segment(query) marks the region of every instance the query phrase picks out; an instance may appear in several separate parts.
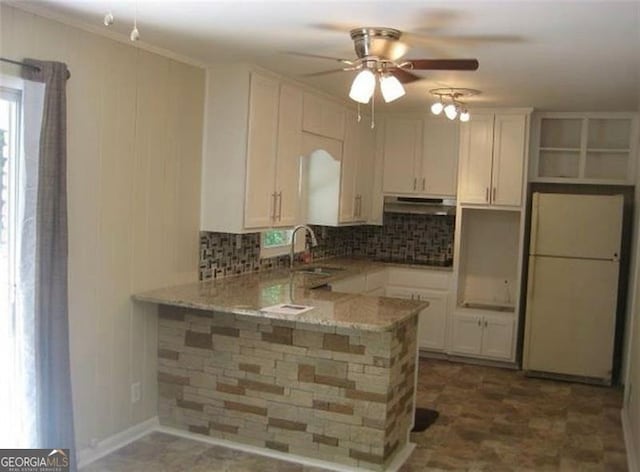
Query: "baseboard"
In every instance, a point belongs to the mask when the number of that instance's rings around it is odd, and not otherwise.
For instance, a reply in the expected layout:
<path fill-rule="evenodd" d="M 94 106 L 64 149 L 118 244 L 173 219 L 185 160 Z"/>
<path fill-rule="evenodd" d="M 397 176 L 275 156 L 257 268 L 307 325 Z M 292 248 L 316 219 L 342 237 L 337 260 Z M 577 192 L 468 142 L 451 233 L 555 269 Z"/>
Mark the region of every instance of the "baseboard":
<path fill-rule="evenodd" d="M 639 463 L 640 458 L 637 456 L 638 452 L 635 448 L 633 442 L 633 438 L 630 425 L 628 420 L 626 408 L 621 410 L 621 418 L 624 438 L 627 457 L 627 463 L 629 472 L 640 472 Z"/>
<path fill-rule="evenodd" d="M 123 431 L 98 442 L 96 446 L 83 449 L 77 452 L 77 456 L 78 468 L 82 468 L 101 458 L 154 431 L 159 425 L 158 416 L 137 424 Z"/>
<path fill-rule="evenodd" d="M 155 431 L 196 441 L 258 455 L 312 467 L 320 468 L 340 472 L 361 472 L 366 469 L 337 464 L 335 463 L 293 454 L 286 453 L 270 449 L 247 445 L 231 441 L 189 432 L 175 428 L 160 425 L 155 428 Z M 415 444 L 409 443 L 400 451 L 396 455 L 384 472 L 397 472 L 408 458 L 415 447 Z"/>

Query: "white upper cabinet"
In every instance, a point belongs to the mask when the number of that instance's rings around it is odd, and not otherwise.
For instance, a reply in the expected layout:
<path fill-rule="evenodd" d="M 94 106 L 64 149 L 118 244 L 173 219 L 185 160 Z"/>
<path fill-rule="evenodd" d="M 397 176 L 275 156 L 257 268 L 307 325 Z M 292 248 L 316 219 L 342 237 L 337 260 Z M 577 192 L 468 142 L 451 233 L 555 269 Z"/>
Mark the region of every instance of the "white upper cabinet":
<path fill-rule="evenodd" d="M 637 154 L 638 132 L 638 117 L 636 113 L 535 113 L 532 130 L 532 143 L 531 180 L 540 182 L 571 183 L 611 184 L 633 185 L 635 178 L 635 163 Z"/>
<path fill-rule="evenodd" d="M 503 112 L 499 113 L 473 113 L 470 121 L 461 125 L 458 199 L 461 203 L 521 207 L 522 201 L 523 183 L 526 155 L 528 113 Z"/>
<path fill-rule="evenodd" d="M 282 83 L 278 77 L 256 71 L 247 64 L 226 65 L 208 70 L 207 83 L 205 139 L 202 166 L 201 230 L 237 233 L 250 232 L 273 227 L 292 226 L 300 222 L 299 189 L 303 103 L 302 91 L 293 86 Z"/>
<path fill-rule="evenodd" d="M 394 118 L 385 119 L 385 131 L 383 177 L 383 192 L 389 194 L 411 194 L 417 191 L 418 170 L 421 153 L 422 137 L 422 123 L 420 119 Z"/>
<path fill-rule="evenodd" d="M 423 138 L 422 171 L 424 186 L 423 194 L 446 197 L 455 197 L 457 188 L 459 137 L 459 126 L 457 122 L 439 117 L 425 118 L 423 122 Z"/>
<path fill-rule="evenodd" d="M 458 124 L 449 120 L 433 118 L 388 117 L 385 121 L 385 131 L 383 177 L 383 193 L 391 195 L 446 197 L 455 196 L 457 179 L 458 137 Z"/>
<path fill-rule="evenodd" d="M 277 217 L 278 211 L 277 193 L 274 189 L 275 184 L 278 130 L 279 93 L 280 85 L 277 80 L 253 73 L 250 80 L 250 92 L 247 155 L 246 187 L 244 217 L 244 228 L 257 228 L 270 227 Z"/>
<path fill-rule="evenodd" d="M 304 133 L 303 153 L 306 163 L 306 184 L 308 197 L 307 210 L 307 223 L 334 226 L 344 224 L 366 223 L 368 216 L 371 194 L 375 136 L 362 121 L 358 123 L 355 111 L 345 111 L 346 120 L 343 142 L 314 134 Z"/>
<path fill-rule="evenodd" d="M 302 90 L 283 83 L 280 88 L 278 130 L 278 140 L 276 166 L 276 183 L 277 217 L 274 222 L 274 226 L 293 226 L 300 222 L 300 200 L 299 196 L 300 180 L 300 164 L 302 144 L 302 134 L 300 130 L 303 110 Z"/>
<path fill-rule="evenodd" d="M 315 94 L 308 92 L 304 92 L 304 106 L 302 127 L 304 131 L 326 137 L 342 141 L 344 139 L 345 125 L 345 115 L 344 108 L 337 103 L 323 98 Z"/>

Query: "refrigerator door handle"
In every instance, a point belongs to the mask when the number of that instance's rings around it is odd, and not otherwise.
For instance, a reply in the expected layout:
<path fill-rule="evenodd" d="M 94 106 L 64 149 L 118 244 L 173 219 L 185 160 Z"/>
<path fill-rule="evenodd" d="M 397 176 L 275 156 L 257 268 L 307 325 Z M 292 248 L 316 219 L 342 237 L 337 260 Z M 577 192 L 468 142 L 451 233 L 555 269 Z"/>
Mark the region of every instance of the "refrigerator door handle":
<path fill-rule="evenodd" d="M 528 300 L 532 300 L 534 294 L 535 282 L 535 266 L 536 262 L 535 257 L 530 259 L 529 282 L 529 287 L 527 295 Z"/>
<path fill-rule="evenodd" d="M 529 253 L 534 256 L 537 252 L 538 221 L 539 196 L 538 192 L 533 194 L 532 209 L 532 213 L 530 244 Z"/>

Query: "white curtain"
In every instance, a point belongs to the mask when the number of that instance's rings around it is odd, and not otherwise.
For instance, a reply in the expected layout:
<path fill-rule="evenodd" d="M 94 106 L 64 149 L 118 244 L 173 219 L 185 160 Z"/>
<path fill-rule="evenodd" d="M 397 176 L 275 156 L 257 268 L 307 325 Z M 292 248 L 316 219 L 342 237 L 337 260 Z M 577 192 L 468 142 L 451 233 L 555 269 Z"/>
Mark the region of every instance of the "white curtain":
<path fill-rule="evenodd" d="M 11 223 L 16 234 L 14 250 L 16 262 L 15 273 L 15 298 L 12 312 L 1 315 L 3 340 L 0 352 L 4 378 L 0 385 L 0 414 L 2 418 L 0 429 L 0 448 L 28 448 L 37 445 L 38 431 L 36 418 L 35 317 L 34 309 L 35 291 L 35 276 L 36 208 L 39 150 L 45 85 L 25 80 L 20 83 L 22 90 L 22 114 L 21 118 L 22 144 L 15 169 L 17 173 L 17 192 L 12 195 L 15 200 L 16 217 Z"/>

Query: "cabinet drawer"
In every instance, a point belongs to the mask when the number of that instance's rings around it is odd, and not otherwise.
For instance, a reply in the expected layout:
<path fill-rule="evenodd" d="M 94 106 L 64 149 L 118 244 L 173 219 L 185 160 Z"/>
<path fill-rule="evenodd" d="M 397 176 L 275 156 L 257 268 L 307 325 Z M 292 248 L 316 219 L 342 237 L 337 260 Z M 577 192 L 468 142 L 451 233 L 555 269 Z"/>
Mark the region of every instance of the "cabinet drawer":
<path fill-rule="evenodd" d="M 422 269 L 388 268 L 387 283 L 390 285 L 394 285 L 410 287 L 435 289 L 436 290 L 449 290 L 451 272 L 445 271 Z"/>

